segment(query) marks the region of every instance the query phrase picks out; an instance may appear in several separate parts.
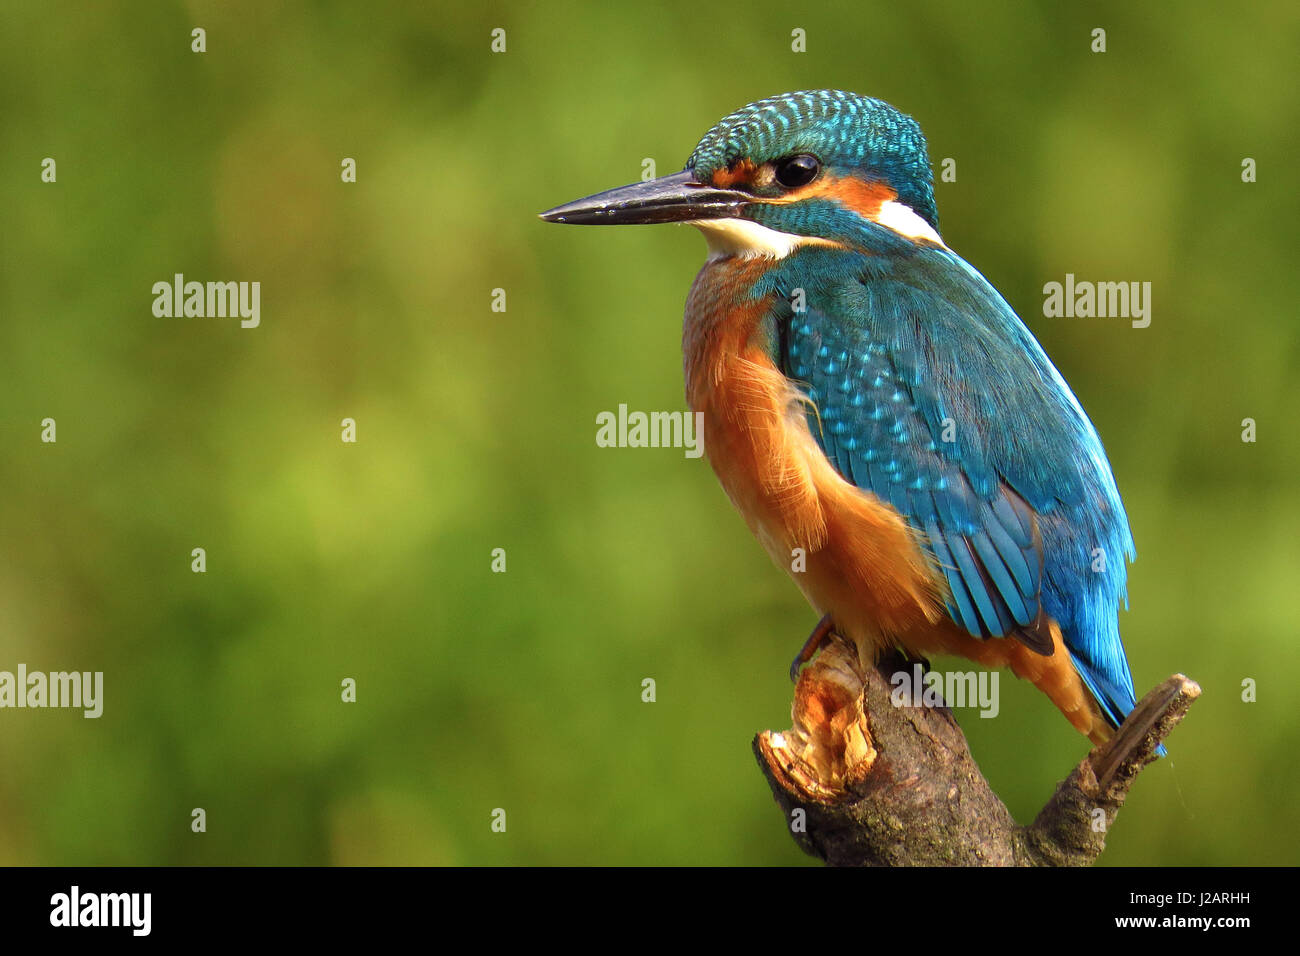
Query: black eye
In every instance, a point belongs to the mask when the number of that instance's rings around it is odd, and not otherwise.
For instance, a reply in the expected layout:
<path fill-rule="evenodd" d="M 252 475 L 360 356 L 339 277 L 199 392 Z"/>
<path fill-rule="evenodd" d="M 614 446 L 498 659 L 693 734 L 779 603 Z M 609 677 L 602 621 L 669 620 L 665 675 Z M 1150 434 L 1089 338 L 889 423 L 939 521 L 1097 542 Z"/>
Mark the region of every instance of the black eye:
<path fill-rule="evenodd" d="M 778 163 L 775 170 L 775 177 L 778 183 L 787 188 L 796 188 L 806 185 L 814 180 L 820 171 L 820 163 L 817 158 L 809 154 L 797 154 Z"/>

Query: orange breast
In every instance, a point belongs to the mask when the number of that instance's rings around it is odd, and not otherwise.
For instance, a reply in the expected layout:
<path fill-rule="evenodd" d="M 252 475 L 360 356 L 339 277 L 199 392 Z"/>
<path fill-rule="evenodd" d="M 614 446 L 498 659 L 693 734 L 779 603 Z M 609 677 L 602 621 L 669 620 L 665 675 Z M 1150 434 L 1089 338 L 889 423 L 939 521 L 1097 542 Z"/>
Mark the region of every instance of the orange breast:
<path fill-rule="evenodd" d="M 863 651 L 905 641 L 913 631 L 940 626 L 945 619 L 943 579 L 903 518 L 889 506 L 839 477 L 808 429 L 804 399 L 766 355 L 757 331 L 771 300 L 751 300 L 736 306 L 736 292 L 747 288 L 763 272 L 762 260 L 721 259 L 704 266 L 688 299 L 684 339 L 688 404 L 704 415 L 704 449 L 726 492 L 778 565 L 786 569 L 818 611 L 832 614 L 839 632 L 856 640 Z"/>

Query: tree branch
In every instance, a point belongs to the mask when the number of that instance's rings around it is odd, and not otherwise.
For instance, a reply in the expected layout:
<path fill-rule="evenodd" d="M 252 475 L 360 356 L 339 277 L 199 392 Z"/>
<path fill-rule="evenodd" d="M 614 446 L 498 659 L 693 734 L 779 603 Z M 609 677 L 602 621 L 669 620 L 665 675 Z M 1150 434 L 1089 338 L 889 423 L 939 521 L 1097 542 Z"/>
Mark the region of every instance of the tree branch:
<path fill-rule="evenodd" d="M 1111 740 L 1091 752 L 1061 784 L 1030 826 L 1020 827 L 983 777 L 949 708 L 892 704 L 890 675 L 913 665 L 894 653 L 873 667 L 863 667 L 855 650 L 833 634 L 816 659 L 799 676 L 792 708 L 793 729 L 782 733 L 762 732 L 753 741 L 756 756 L 800 848 L 832 865 L 927 865 L 1032 866 L 1093 864 L 1105 846 L 1105 836 L 1138 773 L 1156 758 L 1155 751 L 1200 694 L 1199 685 L 1178 673 L 1146 695 Z"/>

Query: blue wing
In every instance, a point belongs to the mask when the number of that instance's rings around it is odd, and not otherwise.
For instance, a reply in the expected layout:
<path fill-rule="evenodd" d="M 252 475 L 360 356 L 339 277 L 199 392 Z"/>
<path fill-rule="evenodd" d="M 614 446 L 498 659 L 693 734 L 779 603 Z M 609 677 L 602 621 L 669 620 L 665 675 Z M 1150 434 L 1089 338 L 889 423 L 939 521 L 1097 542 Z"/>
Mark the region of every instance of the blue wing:
<path fill-rule="evenodd" d="M 812 400 L 809 425 L 828 458 L 845 479 L 894 506 L 928 542 L 950 585 L 949 615 L 976 638 L 1013 637 L 1044 654 L 1052 652 L 1048 619 L 1057 621 L 1076 667 L 1109 720 L 1117 726 L 1135 704 L 1131 676 L 1118 633 L 1117 608 L 1125 596 L 1126 562 L 1135 552 L 1128 524 L 1100 439 L 1068 387 L 1013 310 L 977 271 L 947 249 L 918 246 L 911 255 L 865 255 L 837 250 L 804 250 L 771 272 L 755 293 L 778 292 L 778 308 L 768 328 L 774 361 Z"/>

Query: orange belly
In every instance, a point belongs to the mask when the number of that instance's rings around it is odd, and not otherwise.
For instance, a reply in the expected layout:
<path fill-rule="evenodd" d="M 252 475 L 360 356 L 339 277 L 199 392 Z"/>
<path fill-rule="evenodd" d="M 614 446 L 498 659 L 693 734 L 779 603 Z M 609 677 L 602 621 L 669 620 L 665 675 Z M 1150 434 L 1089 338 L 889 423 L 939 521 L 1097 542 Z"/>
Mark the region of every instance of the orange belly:
<path fill-rule="evenodd" d="M 787 571 L 817 611 L 831 616 L 836 632 L 854 641 L 864 662 L 873 662 L 883 649 L 896 645 L 915 655 L 957 654 L 989 668 L 1007 667 L 1045 692 L 1076 728 L 1099 743 L 1110 731 L 1070 661 L 1058 627 L 1053 623 L 1054 654 L 1038 655 L 1014 639 L 975 639 L 951 621 L 946 611 L 947 581 L 914 531 L 893 508 L 841 478 L 809 432 L 803 396 L 772 363 L 755 332 L 771 300 L 752 300 L 737 308 L 731 290 L 749 285 L 762 269 L 761 263 L 727 259 L 707 264 L 691 290 L 684 338 L 688 404 L 704 416 L 704 449 L 724 489 L 776 563 Z"/>

